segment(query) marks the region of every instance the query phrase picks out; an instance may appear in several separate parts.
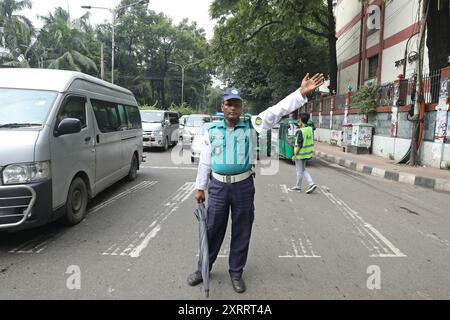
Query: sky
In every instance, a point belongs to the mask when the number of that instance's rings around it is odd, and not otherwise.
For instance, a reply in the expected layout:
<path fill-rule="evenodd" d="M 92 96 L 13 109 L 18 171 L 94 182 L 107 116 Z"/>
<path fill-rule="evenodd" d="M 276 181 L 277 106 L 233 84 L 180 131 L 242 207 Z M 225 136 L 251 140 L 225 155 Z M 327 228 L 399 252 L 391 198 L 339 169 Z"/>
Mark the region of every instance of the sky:
<path fill-rule="evenodd" d="M 174 24 L 178 24 L 184 18 L 189 18 L 189 21 L 196 21 L 198 26 L 204 28 L 208 39 L 212 39 L 213 29 L 215 22 L 210 19 L 208 14 L 209 6 L 212 0 L 150 0 L 149 5 L 149 9 L 159 12 L 163 12 L 167 16 L 171 18 Z M 32 0 L 33 6 L 32 10 L 26 10 L 21 13 L 31 19 L 34 25 L 39 28 L 43 25 L 36 17 L 40 15 L 46 15 L 57 7 L 61 7 L 65 9 L 69 8 L 72 18 L 76 18 L 84 14 L 87 10 L 80 7 L 86 5 L 111 8 L 117 7 L 121 0 Z M 92 24 L 96 25 L 105 21 L 111 22 L 111 14 L 108 10 L 90 9 L 91 15 L 90 20 Z"/>

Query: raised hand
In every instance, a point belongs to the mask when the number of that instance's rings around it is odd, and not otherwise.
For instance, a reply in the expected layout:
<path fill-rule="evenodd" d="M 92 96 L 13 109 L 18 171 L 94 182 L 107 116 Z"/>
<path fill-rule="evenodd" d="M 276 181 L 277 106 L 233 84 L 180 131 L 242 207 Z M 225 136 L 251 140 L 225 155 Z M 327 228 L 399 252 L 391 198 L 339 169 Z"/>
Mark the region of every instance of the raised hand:
<path fill-rule="evenodd" d="M 301 84 L 300 91 L 303 96 L 304 96 L 314 91 L 314 90 L 322 85 L 324 81 L 324 77 L 323 74 L 318 74 L 320 73 L 315 74 L 312 78 L 309 77 L 309 73 L 307 73 L 303 80 Z"/>

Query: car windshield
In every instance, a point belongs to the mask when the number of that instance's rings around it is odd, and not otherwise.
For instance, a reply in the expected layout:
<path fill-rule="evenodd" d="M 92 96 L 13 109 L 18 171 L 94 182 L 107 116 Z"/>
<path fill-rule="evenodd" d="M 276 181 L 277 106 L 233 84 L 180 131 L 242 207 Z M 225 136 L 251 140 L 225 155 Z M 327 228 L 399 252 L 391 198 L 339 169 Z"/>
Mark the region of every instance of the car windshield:
<path fill-rule="evenodd" d="M 27 127 L 42 126 L 44 123 L 57 96 L 57 92 L 49 91 L 14 89 L 0 88 L 0 128 L 14 128 Z"/>
<path fill-rule="evenodd" d="M 198 129 L 197 135 L 204 135 L 204 134 L 209 127 L 210 127 L 212 123 L 210 122 L 206 122 L 208 123 L 204 123 L 199 130 Z"/>
<path fill-rule="evenodd" d="M 142 112 L 141 110 L 141 114 L 142 122 L 153 123 L 160 123 L 164 118 L 164 113 L 162 112 Z"/>
<path fill-rule="evenodd" d="M 212 122 L 212 121 L 211 117 L 199 116 L 190 116 L 192 117 L 188 117 L 186 121 L 186 126 L 193 127 L 201 127 L 204 123 L 208 122 Z"/>

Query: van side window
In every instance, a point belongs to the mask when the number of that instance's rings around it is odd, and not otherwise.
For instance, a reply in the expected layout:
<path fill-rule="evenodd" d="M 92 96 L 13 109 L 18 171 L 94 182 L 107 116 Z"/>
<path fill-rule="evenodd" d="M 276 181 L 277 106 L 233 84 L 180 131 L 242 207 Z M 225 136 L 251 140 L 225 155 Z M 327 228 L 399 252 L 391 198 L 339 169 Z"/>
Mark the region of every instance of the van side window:
<path fill-rule="evenodd" d="M 170 119 L 170 123 L 173 124 L 179 124 L 179 120 L 178 115 L 174 113 L 170 113 L 169 115 Z"/>
<path fill-rule="evenodd" d="M 142 127 L 142 125 L 140 113 L 138 107 L 130 106 L 125 106 L 128 117 L 128 119 L 131 124 L 130 130 L 131 129 L 141 129 Z"/>
<path fill-rule="evenodd" d="M 118 111 L 120 119 L 120 129 L 123 130 L 127 130 L 132 128 L 131 122 L 129 120 L 126 111 L 125 106 L 121 105 L 118 105 Z"/>
<path fill-rule="evenodd" d="M 86 121 L 86 98 L 77 96 L 69 96 L 65 101 L 58 113 L 57 117 L 56 128 L 62 120 L 68 118 L 72 118 L 79 119 L 82 125 L 82 128 L 85 128 L 87 124 Z"/>
<path fill-rule="evenodd" d="M 97 123 L 99 128 L 101 132 L 112 132 L 120 130 L 120 120 L 119 116 L 118 107 L 115 103 L 92 99 L 91 101 Z"/>

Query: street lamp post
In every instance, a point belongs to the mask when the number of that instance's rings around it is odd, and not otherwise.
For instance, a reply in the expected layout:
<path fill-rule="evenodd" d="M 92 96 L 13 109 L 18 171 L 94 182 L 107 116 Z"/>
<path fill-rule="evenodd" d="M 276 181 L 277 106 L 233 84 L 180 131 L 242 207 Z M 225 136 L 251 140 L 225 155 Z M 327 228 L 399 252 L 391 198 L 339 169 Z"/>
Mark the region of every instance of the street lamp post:
<path fill-rule="evenodd" d="M 199 63 L 203 61 L 205 59 L 201 59 L 201 60 L 191 63 L 185 64 L 180 64 L 168 61 L 169 65 L 170 64 L 176 65 L 180 67 L 182 72 L 182 83 L 181 100 L 181 104 L 183 107 L 184 103 L 184 83 L 185 69 L 189 66 L 191 66 Z"/>
<path fill-rule="evenodd" d="M 111 41 L 112 43 L 111 47 L 112 51 L 111 58 L 111 83 L 115 84 L 114 83 L 114 79 L 115 53 L 115 25 L 116 15 L 117 11 L 136 5 L 141 4 L 148 4 L 149 0 L 142 0 L 137 2 L 127 5 L 116 8 L 116 9 L 104 7 L 90 6 L 85 5 L 81 6 L 81 8 L 86 9 L 96 9 L 109 10 L 112 15 L 112 37 Z"/>

